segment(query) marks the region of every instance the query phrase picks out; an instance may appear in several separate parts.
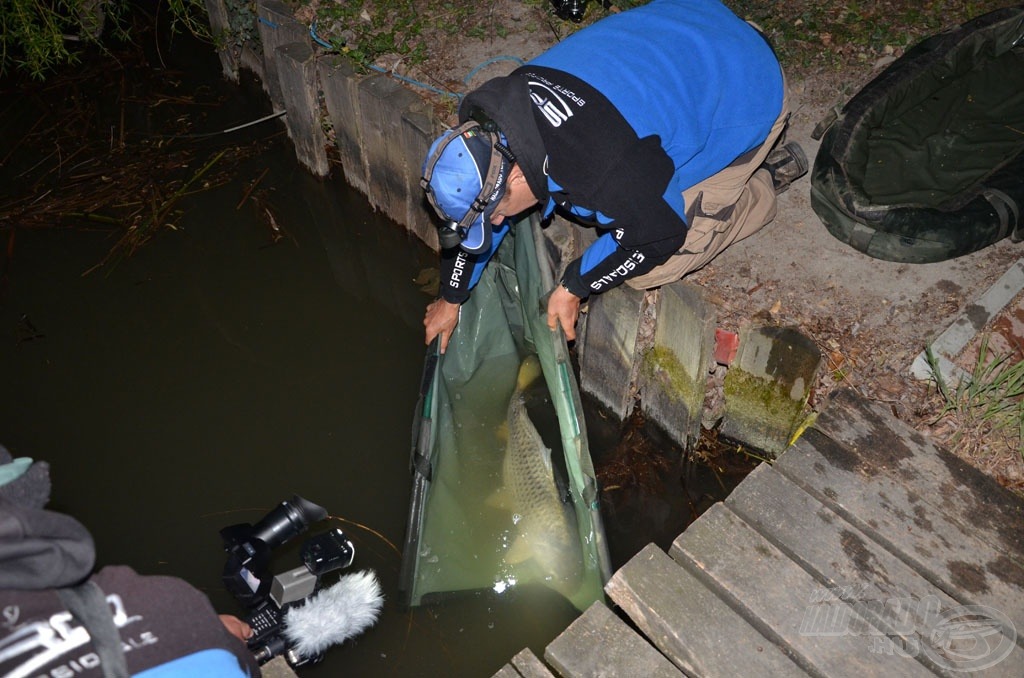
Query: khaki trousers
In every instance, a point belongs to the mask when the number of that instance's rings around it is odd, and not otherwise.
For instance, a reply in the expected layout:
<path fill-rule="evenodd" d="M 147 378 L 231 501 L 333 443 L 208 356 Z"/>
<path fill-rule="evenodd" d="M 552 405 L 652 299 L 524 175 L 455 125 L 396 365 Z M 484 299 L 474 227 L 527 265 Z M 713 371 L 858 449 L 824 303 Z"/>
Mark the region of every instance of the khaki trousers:
<path fill-rule="evenodd" d="M 776 214 L 776 197 L 769 171 L 759 168 L 783 133 L 790 114 L 788 96 L 784 93 L 782 110 L 765 141 L 761 146 L 745 154 L 723 170 L 683 192 L 690 226 L 684 245 L 668 261 L 645 274 L 627 280 L 626 284 L 637 289 L 648 289 L 673 282 L 704 266 L 731 244 L 748 237 L 773 220 Z"/>

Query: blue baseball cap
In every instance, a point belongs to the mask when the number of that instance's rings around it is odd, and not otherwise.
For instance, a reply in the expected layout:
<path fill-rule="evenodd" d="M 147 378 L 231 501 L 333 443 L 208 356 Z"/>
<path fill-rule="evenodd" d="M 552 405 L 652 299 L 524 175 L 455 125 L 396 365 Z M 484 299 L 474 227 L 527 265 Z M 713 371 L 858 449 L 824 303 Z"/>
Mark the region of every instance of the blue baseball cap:
<path fill-rule="evenodd" d="M 434 141 L 429 150 L 424 164 L 421 184 L 430 203 L 444 223 L 438 227 L 441 246 L 445 249 L 457 246 L 470 253 L 486 252 L 491 246 L 492 229 L 490 219 L 494 209 L 505 193 L 508 177 L 514 158 L 506 145 L 504 136 L 493 126 L 471 120 L 456 128 L 448 130 Z"/>

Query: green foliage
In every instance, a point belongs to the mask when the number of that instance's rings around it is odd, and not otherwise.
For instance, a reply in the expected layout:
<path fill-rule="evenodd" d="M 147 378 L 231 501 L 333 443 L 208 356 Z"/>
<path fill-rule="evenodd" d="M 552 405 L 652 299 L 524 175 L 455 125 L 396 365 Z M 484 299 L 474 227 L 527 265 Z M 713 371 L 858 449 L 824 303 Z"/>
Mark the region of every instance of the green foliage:
<path fill-rule="evenodd" d="M 929 347 L 926 354 L 943 402 L 943 409 L 935 419 L 935 423 L 947 417 L 952 419 L 954 431 L 948 442 L 966 449 L 968 453 L 975 455 L 1003 442 L 1024 458 L 1024 361 L 1010 362 L 1009 356 L 990 356 L 987 335 L 981 341 L 978 358 L 971 374 L 954 385 L 949 384 L 940 370 L 937 360 Z"/>
<path fill-rule="evenodd" d="M 127 38 L 125 18 L 132 5 L 131 0 L 1 0 L 0 5 L 0 75 L 8 74 L 17 69 L 27 72 L 34 78 L 41 80 L 63 65 L 76 63 L 82 47 L 89 44 L 100 44 L 104 35 L 114 35 L 120 38 Z M 209 34 L 203 0 L 166 0 L 172 15 L 172 29 L 184 28 L 200 36 Z"/>
<path fill-rule="evenodd" d="M 209 21 L 204 0 L 167 0 L 167 5 L 172 17 L 171 22 L 172 31 L 184 30 L 202 39 L 211 40 Z"/>
<path fill-rule="evenodd" d="M 255 0 L 225 0 L 225 5 L 227 10 L 229 27 L 227 36 L 218 36 L 224 45 L 239 48 L 246 44 L 255 45 L 260 45 L 260 38 L 257 24 L 258 16 Z"/>
<path fill-rule="evenodd" d="M 39 0 L 4 0 L 0 5 L 0 73 L 7 74 L 14 66 L 26 70 L 35 78 L 42 79 L 47 72 L 62 64 L 75 62 L 75 54 L 69 47 L 65 35 L 83 36 L 88 40 L 91 36 L 83 28 L 80 14 L 76 11 L 81 4 L 63 1 L 52 4 Z"/>
<path fill-rule="evenodd" d="M 370 64 L 378 57 L 385 54 L 397 54 L 411 64 L 423 63 L 427 55 L 427 46 L 420 36 L 432 29 L 451 35 L 457 32 L 471 10 L 467 3 L 456 3 L 440 0 L 414 4 L 413 0 L 397 0 L 378 4 L 367 0 L 353 0 L 342 3 L 320 3 L 316 12 L 316 24 L 320 37 L 337 50 L 364 65 Z"/>
<path fill-rule="evenodd" d="M 513 27 L 502 23 L 503 17 L 484 4 L 443 0 L 346 0 L 342 3 L 323 0 L 290 0 L 289 4 L 296 8 L 314 8 L 316 33 L 322 41 L 366 67 L 383 55 L 398 55 L 406 65 L 417 65 L 447 48 L 441 41 L 476 40 L 485 41 L 495 37 L 506 37 L 515 30 L 540 30 L 540 22 Z M 596 0 L 590 1 L 585 21 L 580 25 L 556 18 L 550 0 L 520 0 L 535 11 L 534 15 L 547 18 L 548 28 L 560 38 L 608 14 L 609 10 Z M 633 0 L 629 6 L 643 4 L 648 0 Z"/>

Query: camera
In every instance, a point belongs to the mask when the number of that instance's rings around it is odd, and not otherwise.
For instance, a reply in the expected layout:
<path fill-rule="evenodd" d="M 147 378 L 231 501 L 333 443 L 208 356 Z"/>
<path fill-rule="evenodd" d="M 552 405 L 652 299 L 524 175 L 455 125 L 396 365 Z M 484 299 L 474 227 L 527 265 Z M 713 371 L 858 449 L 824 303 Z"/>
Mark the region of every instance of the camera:
<path fill-rule="evenodd" d="M 271 571 L 271 557 L 274 550 L 307 530 L 310 524 L 323 520 L 329 514 L 320 506 L 296 495 L 290 500 L 283 501 L 256 524 L 235 524 L 219 530 L 228 556 L 222 577 L 225 587 L 247 611 L 247 621 L 254 631 L 247 643 L 260 665 L 281 654 L 293 666 L 320 662 L 322 655 L 306 656 L 296 653 L 283 632 L 283 613 L 290 607 L 301 603 L 321 589 L 323 574 L 350 566 L 354 558 L 354 546 L 341 530 L 336 528 L 309 538 L 300 549 L 301 566 L 275 575 Z"/>
<path fill-rule="evenodd" d="M 585 16 L 587 0 L 552 0 L 556 15 L 561 19 L 566 20 L 570 20 L 576 23 L 580 23 Z"/>

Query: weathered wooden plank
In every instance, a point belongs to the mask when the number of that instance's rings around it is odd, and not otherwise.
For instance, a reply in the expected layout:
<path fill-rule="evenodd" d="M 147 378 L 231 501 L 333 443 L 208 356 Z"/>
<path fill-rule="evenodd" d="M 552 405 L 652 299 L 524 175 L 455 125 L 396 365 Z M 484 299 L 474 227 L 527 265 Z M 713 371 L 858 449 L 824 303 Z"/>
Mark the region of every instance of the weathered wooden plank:
<path fill-rule="evenodd" d="M 311 45 L 308 28 L 296 20 L 290 8 L 280 0 L 258 0 L 256 4 L 258 19 L 256 23 L 263 49 L 263 86 L 269 97 L 275 111 L 285 110 L 280 84 L 276 51 L 280 46 L 291 43 L 303 43 Z"/>
<path fill-rule="evenodd" d="M 1018 629 L 1024 628 L 1024 570 L 1007 554 L 976 538 L 973 533 L 922 499 L 919 487 L 911 485 L 912 479 L 874 471 L 874 467 L 864 467 L 855 453 L 815 429 L 810 429 L 773 467 L 831 508 L 963 604 L 977 604 L 989 606 L 1007 615 Z"/>
<path fill-rule="evenodd" d="M 316 97 L 317 85 L 317 65 L 313 50 L 307 42 L 286 43 L 275 50 L 280 97 L 287 111 L 285 119 L 289 137 L 292 141 L 298 161 L 315 175 L 322 177 L 327 175 L 330 169 L 325 148 L 327 144 L 321 121 L 320 107 Z"/>
<path fill-rule="evenodd" d="M 230 29 L 230 22 L 225 0 L 205 0 L 205 5 L 212 35 L 217 39 L 224 40 L 224 36 L 228 36 Z M 222 72 L 225 78 L 235 83 L 239 82 L 238 63 L 234 49 L 229 45 L 225 45 L 217 50 L 222 67 Z"/>
<path fill-rule="evenodd" d="M 835 394 L 813 427 L 855 453 L 857 460 L 850 463 L 864 475 L 892 477 L 913 486 L 920 501 L 931 504 L 939 512 L 964 526 L 975 538 L 987 542 L 1019 563 L 1024 563 L 1024 500 L 1000 485 L 992 478 L 938 446 L 904 423 L 892 416 L 881 404 L 870 402 L 847 390 Z"/>
<path fill-rule="evenodd" d="M 587 677 L 600 677 L 641 676 L 653 678 L 678 678 L 683 675 L 663 656 L 644 639 L 631 629 L 600 601 L 592 605 L 546 648 L 544 656 L 546 661 L 565 678 Z"/>
<path fill-rule="evenodd" d="M 429 106 L 411 106 L 403 112 L 401 123 L 401 142 L 400 149 L 404 157 L 403 163 L 409 170 L 406 178 L 410 183 L 405 221 L 406 226 L 433 250 L 439 251 L 438 235 L 434 220 L 435 216 L 420 187 L 419 180 L 422 174 L 422 164 L 433 141 L 439 133 L 440 123 Z"/>
<path fill-rule="evenodd" d="M 506 664 L 493 675 L 493 678 L 523 678 L 516 669 L 509 664 Z"/>
<path fill-rule="evenodd" d="M 537 658 L 529 648 L 524 648 L 512 658 L 511 664 L 523 678 L 554 678 L 554 674 Z"/>
<path fill-rule="evenodd" d="M 883 547 L 768 465 L 762 465 L 749 475 L 726 500 L 726 505 L 746 522 L 781 548 L 819 583 L 817 588 L 801 592 L 807 604 L 803 618 L 805 632 L 826 632 L 824 628 L 813 629 L 817 620 L 830 620 L 828 633 L 860 634 L 863 630 L 843 625 L 845 610 L 852 607 L 886 635 L 863 636 L 865 645 L 875 651 L 895 650 L 894 637 L 902 638 L 898 647 L 901 651 L 914 653 L 935 672 L 952 676 L 961 674 L 950 671 L 962 658 L 949 654 L 941 636 L 936 633 L 936 613 L 959 607 L 959 603 Z M 1008 654 L 986 671 L 985 676 L 1019 678 L 1024 662 L 1024 651 L 1013 645 L 1015 634 L 1009 633 L 1005 641 Z"/>
<path fill-rule="evenodd" d="M 369 195 L 368 171 L 362 150 L 363 139 L 362 124 L 363 116 L 359 104 L 359 91 L 362 80 L 366 77 L 357 74 L 353 65 L 347 58 L 327 57 L 318 61 L 319 75 L 325 103 L 334 132 L 335 143 L 344 171 L 345 179 L 351 186 L 364 195 Z"/>
<path fill-rule="evenodd" d="M 691 676 L 806 676 L 805 672 L 789 659 L 786 654 L 743 619 L 712 591 L 653 544 L 646 547 L 621 568 L 606 585 L 606 592 L 627 614 L 642 632 L 677 666 Z"/>
<path fill-rule="evenodd" d="M 380 209 L 393 219 L 404 219 L 406 214 L 405 198 L 411 190 L 421 191 L 418 184 L 419 168 L 404 168 L 399 148 L 402 136 L 395 131 L 400 130 L 402 112 L 420 99 L 396 80 L 384 75 L 374 75 L 360 82 L 358 93 L 359 109 L 361 116 L 360 128 L 362 137 L 363 155 L 368 171 L 368 181 L 373 190 L 367 197 L 375 208 Z"/>
<path fill-rule="evenodd" d="M 932 672 L 913 658 L 873 653 L 864 638 L 843 634 L 831 636 L 804 633 L 802 621 L 807 608 L 806 593 L 821 586 L 809 574 L 720 502 L 712 507 L 675 540 L 670 551 L 672 557 L 687 567 L 695 567 L 712 582 L 717 592 L 765 635 L 792 653 L 796 661 L 811 672 L 831 678 L 873 676 L 934 676 Z M 870 624 L 853 609 L 845 618 L 857 629 L 869 628 Z"/>
<path fill-rule="evenodd" d="M 637 334 L 641 316 L 640 312 L 645 293 L 625 286 L 621 286 L 601 295 L 595 295 L 590 299 L 586 322 L 586 347 L 581 359 L 581 388 L 596 398 L 621 420 L 627 416 L 632 403 L 630 388 Z"/>
<path fill-rule="evenodd" d="M 422 172 L 422 166 L 432 139 L 421 139 L 416 153 L 406 147 L 407 140 L 403 135 L 403 117 L 406 112 L 424 107 L 423 99 L 405 86 L 398 86 L 377 102 L 372 96 L 383 94 L 380 89 L 368 89 L 361 93 L 361 108 L 372 116 L 363 122 L 364 126 L 373 127 L 377 119 L 385 132 L 382 136 L 384 163 L 369 166 L 369 176 L 371 184 L 382 197 L 382 211 L 397 222 L 402 223 L 408 218 L 411 204 L 424 205 L 424 194 L 419 182 Z M 367 141 L 373 140 L 373 132 L 367 132 Z M 367 96 L 371 96 L 368 103 Z"/>
<path fill-rule="evenodd" d="M 297 678 L 297 675 L 287 661 L 283 656 L 278 656 L 260 667 L 260 674 L 261 678 Z"/>

